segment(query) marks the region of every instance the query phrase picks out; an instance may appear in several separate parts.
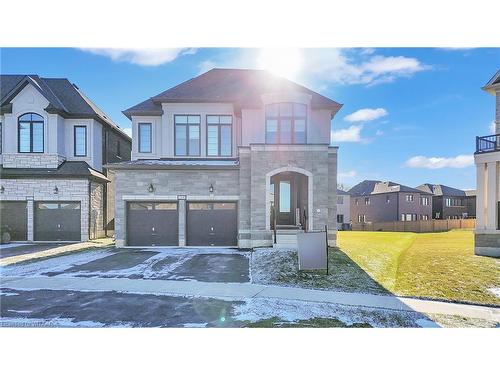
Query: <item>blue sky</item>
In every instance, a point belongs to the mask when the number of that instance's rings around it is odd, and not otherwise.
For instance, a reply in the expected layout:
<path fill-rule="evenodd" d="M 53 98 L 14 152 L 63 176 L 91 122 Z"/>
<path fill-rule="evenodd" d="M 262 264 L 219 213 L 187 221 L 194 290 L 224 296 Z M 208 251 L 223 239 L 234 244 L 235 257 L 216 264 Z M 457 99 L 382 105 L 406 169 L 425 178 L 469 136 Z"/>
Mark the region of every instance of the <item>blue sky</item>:
<path fill-rule="evenodd" d="M 265 68 L 290 78 L 345 105 L 332 122 L 333 145 L 339 145 L 339 180 L 349 187 L 364 179 L 391 180 L 412 186 L 427 182 L 445 184 L 460 188 L 475 188 L 475 171 L 472 160 L 475 144 L 475 136 L 490 134 L 495 108 L 494 98 L 480 89 L 500 67 L 500 49 L 420 49 L 416 48 L 275 50 L 241 49 L 96 50 L 52 48 L 3 49 L 1 56 L 1 74 L 36 74 L 46 77 L 65 77 L 77 85 L 121 127 L 130 128 L 130 122 L 120 111 L 213 67 Z"/>

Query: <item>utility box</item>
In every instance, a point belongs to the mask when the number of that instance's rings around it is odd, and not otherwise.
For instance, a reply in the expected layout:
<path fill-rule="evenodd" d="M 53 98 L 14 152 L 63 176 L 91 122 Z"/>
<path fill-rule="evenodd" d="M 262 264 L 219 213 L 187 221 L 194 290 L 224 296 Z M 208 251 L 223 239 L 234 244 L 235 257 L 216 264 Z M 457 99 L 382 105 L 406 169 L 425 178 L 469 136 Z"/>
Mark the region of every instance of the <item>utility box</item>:
<path fill-rule="evenodd" d="M 319 232 L 311 232 L 297 233 L 298 256 L 299 264 L 299 270 L 315 270 L 326 269 L 328 273 L 327 235 L 325 231 Z"/>

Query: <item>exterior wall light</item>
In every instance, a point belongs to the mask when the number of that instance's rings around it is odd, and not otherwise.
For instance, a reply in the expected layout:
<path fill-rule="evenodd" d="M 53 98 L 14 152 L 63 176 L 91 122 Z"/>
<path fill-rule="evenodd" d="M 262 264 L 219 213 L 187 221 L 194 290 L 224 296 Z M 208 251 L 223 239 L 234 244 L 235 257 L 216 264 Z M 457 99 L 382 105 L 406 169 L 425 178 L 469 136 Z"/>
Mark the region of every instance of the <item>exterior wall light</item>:
<path fill-rule="evenodd" d="M 57 186 L 55 186 L 53 190 L 54 195 L 55 194 L 58 194 L 59 190 Z"/>
<path fill-rule="evenodd" d="M 0 188 L 0 193 L 2 193 L 3 194 L 5 190 L 4 186 L 2 185 Z"/>
<path fill-rule="evenodd" d="M 209 188 L 209 192 L 212 193 L 214 192 L 214 188 L 212 183 Z"/>
<path fill-rule="evenodd" d="M 155 189 L 152 183 L 150 183 L 147 190 L 148 190 L 149 193 L 153 193 L 155 190 Z"/>

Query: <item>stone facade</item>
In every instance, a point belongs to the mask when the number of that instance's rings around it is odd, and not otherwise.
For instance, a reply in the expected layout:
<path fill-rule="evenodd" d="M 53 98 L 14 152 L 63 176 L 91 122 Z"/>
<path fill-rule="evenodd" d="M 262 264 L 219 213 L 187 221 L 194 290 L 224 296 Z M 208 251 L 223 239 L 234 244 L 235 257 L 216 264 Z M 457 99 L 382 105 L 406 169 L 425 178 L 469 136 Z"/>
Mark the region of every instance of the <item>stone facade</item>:
<path fill-rule="evenodd" d="M 116 246 L 125 246 L 126 234 L 126 201 L 177 201 L 179 195 L 185 195 L 187 200 L 239 200 L 239 169 L 215 170 L 130 170 L 116 169 L 115 174 L 115 230 Z M 185 210 L 180 209 L 183 203 L 179 204 L 180 234 L 184 236 Z M 153 193 L 147 192 L 150 184 L 155 188 Z M 211 184 L 215 191 L 210 195 L 209 190 Z"/>
<path fill-rule="evenodd" d="M 90 182 L 90 223 L 89 238 L 92 239 L 98 238 L 105 237 L 104 218 L 104 185 L 100 183 Z"/>
<path fill-rule="evenodd" d="M 478 255 L 500 257 L 500 233 L 475 233 L 475 254 Z"/>
<path fill-rule="evenodd" d="M 267 190 L 270 179 L 274 174 L 286 171 L 301 173 L 308 177 L 309 199 L 309 230 L 323 230 L 327 224 L 329 242 L 333 247 L 336 243 L 336 187 L 337 150 L 326 145 L 257 145 L 248 147 L 240 147 L 239 168 L 214 170 L 210 169 L 192 170 L 128 169 L 116 168 L 115 173 L 115 237 L 117 246 L 126 246 L 126 203 L 132 201 L 177 201 L 179 209 L 179 246 L 185 246 L 185 217 L 186 201 L 207 200 L 238 201 L 238 247 L 249 248 L 272 245 L 272 232 L 270 226 L 270 211 L 267 200 Z M 153 194 L 147 191 L 151 183 L 154 188 Z M 214 189 L 213 194 L 209 193 L 210 184 Z"/>
<path fill-rule="evenodd" d="M 34 204 L 38 201 L 79 201 L 81 206 L 81 241 L 87 241 L 89 237 L 89 181 L 85 179 L 1 179 L 0 184 L 4 187 L 4 191 L 1 195 L 0 199 L 6 201 L 27 201 L 28 211 L 28 241 L 34 241 L 34 219 Z M 54 189 L 57 185 L 58 193 L 54 195 Z"/>
<path fill-rule="evenodd" d="M 2 155 L 2 161 L 4 169 L 5 168 L 56 168 L 66 159 L 62 156 L 57 154 L 35 154 L 31 153 L 27 154 L 19 153 L 7 153 Z"/>

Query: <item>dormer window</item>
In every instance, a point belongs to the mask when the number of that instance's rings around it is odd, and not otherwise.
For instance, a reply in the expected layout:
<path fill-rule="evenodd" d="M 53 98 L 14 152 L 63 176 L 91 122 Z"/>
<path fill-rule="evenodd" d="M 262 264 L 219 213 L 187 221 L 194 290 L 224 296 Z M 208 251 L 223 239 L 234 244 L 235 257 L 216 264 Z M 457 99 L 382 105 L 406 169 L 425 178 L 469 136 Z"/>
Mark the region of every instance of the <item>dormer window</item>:
<path fill-rule="evenodd" d="M 306 143 L 306 129 L 307 109 L 306 105 L 297 103 L 277 103 L 266 105 L 266 143 L 279 144 L 301 144 Z"/>
<path fill-rule="evenodd" d="M 27 113 L 19 117 L 18 122 L 18 153 L 44 153 L 44 120 L 42 116 L 34 113 Z"/>

